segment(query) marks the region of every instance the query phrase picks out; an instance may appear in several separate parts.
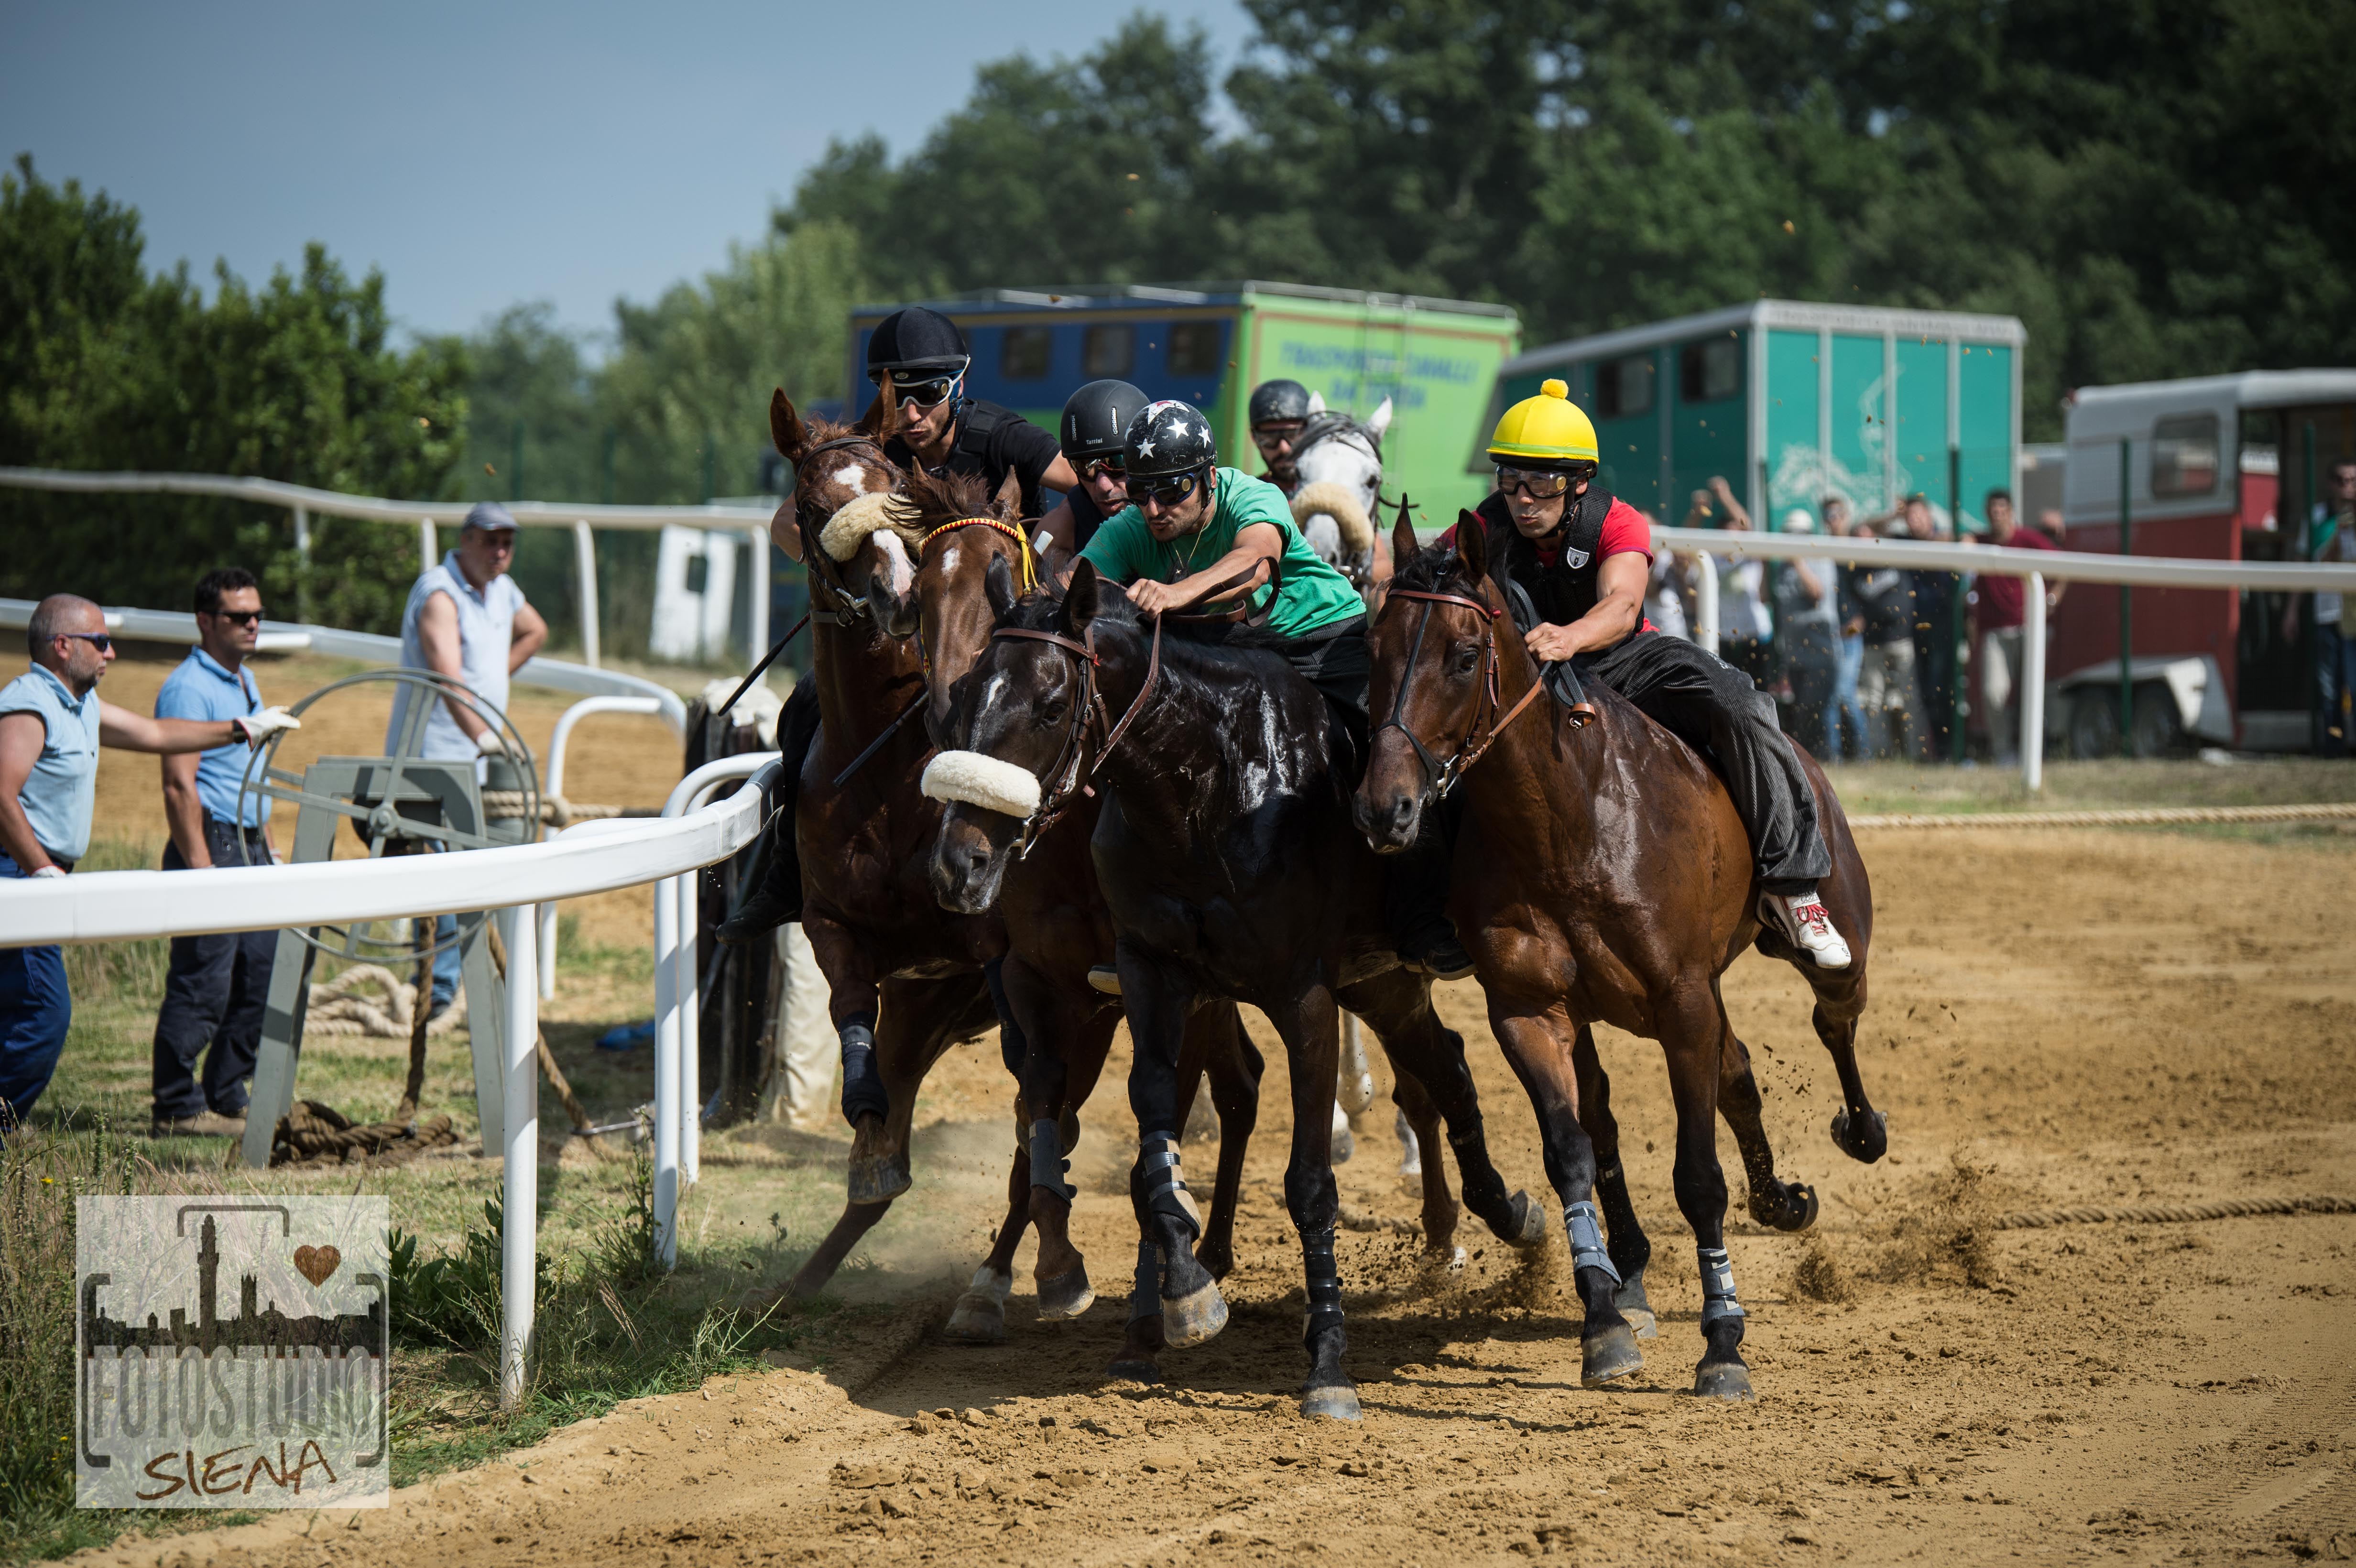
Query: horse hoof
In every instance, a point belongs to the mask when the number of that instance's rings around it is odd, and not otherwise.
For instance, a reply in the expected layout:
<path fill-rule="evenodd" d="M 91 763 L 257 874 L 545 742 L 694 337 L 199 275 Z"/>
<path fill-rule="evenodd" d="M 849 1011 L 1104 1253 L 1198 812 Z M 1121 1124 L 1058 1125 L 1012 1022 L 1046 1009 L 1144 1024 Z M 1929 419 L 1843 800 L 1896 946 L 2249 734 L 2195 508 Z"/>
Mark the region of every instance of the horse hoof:
<path fill-rule="evenodd" d="M 1038 1317 L 1044 1320 L 1068 1320 L 1082 1316 L 1096 1298 L 1084 1264 L 1058 1276 L 1038 1282 Z"/>
<path fill-rule="evenodd" d="M 941 1336 L 951 1343 L 983 1346 L 1003 1344 L 1006 1335 L 1003 1309 L 998 1300 L 981 1292 L 969 1290 L 958 1297 Z"/>
<path fill-rule="evenodd" d="M 1582 1342 L 1581 1385 L 1591 1389 L 1631 1375 L 1641 1370 L 1643 1360 L 1633 1326 L 1625 1323 L 1607 1328 Z"/>
<path fill-rule="evenodd" d="M 1063 1155 L 1069 1156 L 1076 1147 L 1081 1132 L 1080 1123 L 1075 1109 L 1066 1106 L 1059 1120 L 1058 1128 Z"/>
<path fill-rule="evenodd" d="M 907 1191 L 913 1183 L 905 1159 L 880 1156 L 850 1160 L 848 1173 L 848 1200 L 855 1205 L 888 1202 Z"/>
<path fill-rule="evenodd" d="M 1751 1191 L 1750 1207 L 1753 1219 L 1762 1224 L 1782 1232 L 1795 1233 L 1808 1230 L 1818 1217 L 1819 1200 L 1814 1189 L 1804 1184 L 1774 1182 Z"/>
<path fill-rule="evenodd" d="M 1615 1305 L 1629 1323 L 1635 1337 L 1639 1339 L 1657 1338 L 1657 1321 L 1645 1291 L 1641 1272 L 1629 1274 L 1615 1293 Z"/>
<path fill-rule="evenodd" d="M 1228 1308 L 1215 1282 L 1209 1282 L 1182 1298 L 1162 1297 L 1165 1345 L 1172 1349 L 1187 1349 L 1207 1342 L 1223 1329 L 1228 1319 Z"/>
<path fill-rule="evenodd" d="M 1114 1381 L 1128 1381 L 1155 1385 L 1162 1381 L 1162 1375 L 1156 1362 L 1150 1359 L 1125 1355 L 1110 1362 L 1106 1371 L 1108 1378 Z"/>
<path fill-rule="evenodd" d="M 1790 1189 L 1790 1200 L 1787 1211 L 1788 1221 L 1779 1224 L 1776 1228 L 1794 1233 L 1804 1232 L 1811 1229 L 1818 1218 L 1820 1208 L 1818 1196 L 1813 1188 L 1804 1184 L 1794 1184 Z"/>
<path fill-rule="evenodd" d="M 1347 1163 L 1355 1155 L 1355 1134 L 1346 1122 L 1338 1118 L 1331 1140 L 1330 1165 L 1338 1166 Z"/>
<path fill-rule="evenodd" d="M 1352 1422 L 1362 1421 L 1363 1415 L 1360 1401 L 1354 1386 L 1344 1384 L 1307 1391 L 1301 1399 L 1301 1413 L 1304 1417 Z"/>
<path fill-rule="evenodd" d="M 1531 1199 L 1525 1191 L 1515 1191 L 1510 1199 L 1513 1227 L 1512 1233 L 1505 1238 L 1513 1246 L 1525 1250 L 1533 1250 L 1544 1245 L 1551 1227 L 1550 1215 L 1547 1205 L 1541 1200 Z"/>
<path fill-rule="evenodd" d="M 1837 1147 L 1858 1161 L 1869 1164 L 1877 1162 L 1887 1150 L 1887 1114 L 1877 1111 L 1863 1119 L 1853 1118 L 1846 1107 L 1835 1112 L 1832 1121 L 1832 1135 Z"/>
<path fill-rule="evenodd" d="M 1694 1392 L 1698 1397 L 1729 1401 L 1737 1401 L 1755 1398 L 1746 1366 L 1739 1361 L 1703 1364 L 1698 1369 Z"/>

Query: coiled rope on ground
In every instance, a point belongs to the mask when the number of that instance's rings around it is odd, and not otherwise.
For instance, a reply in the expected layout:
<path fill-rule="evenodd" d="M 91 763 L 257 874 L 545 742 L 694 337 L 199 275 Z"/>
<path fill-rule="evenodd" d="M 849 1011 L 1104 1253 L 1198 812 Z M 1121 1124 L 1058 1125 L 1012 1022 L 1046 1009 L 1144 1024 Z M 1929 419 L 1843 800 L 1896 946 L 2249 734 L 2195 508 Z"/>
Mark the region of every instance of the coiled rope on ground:
<path fill-rule="evenodd" d="M 1992 1222 L 1994 1230 L 2040 1230 L 2064 1224 L 2196 1222 L 2259 1216 L 2310 1213 L 2326 1214 L 2356 1212 L 2356 1200 L 2335 1195 L 2236 1200 L 2205 1203 L 2159 1203 L 2115 1208 L 2081 1206 L 2002 1214 Z"/>
<path fill-rule="evenodd" d="M 1847 818 L 1850 827 L 1885 829 L 2115 827 L 2356 820 L 2356 803 L 2319 803 L 2304 805 L 2247 806 L 2130 808 L 2075 811 L 1861 815 Z"/>
<path fill-rule="evenodd" d="M 574 802 L 560 795 L 542 795 L 540 802 L 540 821 L 561 828 L 579 821 L 624 817 L 655 818 L 660 815 L 656 809 Z M 526 792 L 516 790 L 485 790 L 481 796 L 486 817 L 495 820 L 511 820 L 525 815 Z"/>

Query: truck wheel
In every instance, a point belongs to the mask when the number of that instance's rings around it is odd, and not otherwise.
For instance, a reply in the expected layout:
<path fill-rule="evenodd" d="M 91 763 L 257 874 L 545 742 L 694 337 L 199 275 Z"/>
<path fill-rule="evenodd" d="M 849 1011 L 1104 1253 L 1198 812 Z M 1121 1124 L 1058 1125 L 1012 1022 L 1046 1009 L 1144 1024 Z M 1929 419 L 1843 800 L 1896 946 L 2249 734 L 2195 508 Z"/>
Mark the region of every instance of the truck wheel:
<path fill-rule="evenodd" d="M 2115 688 L 2083 687 L 2072 692 L 2068 724 L 2068 754 L 2074 760 L 2088 761 L 2115 758 L 2119 753 L 2118 702 Z"/>
<path fill-rule="evenodd" d="M 2164 682 L 2144 682 L 2135 687 L 2133 705 L 2133 751 L 2136 758 L 2157 758 L 2179 754 L 2187 748 L 2176 697 Z"/>

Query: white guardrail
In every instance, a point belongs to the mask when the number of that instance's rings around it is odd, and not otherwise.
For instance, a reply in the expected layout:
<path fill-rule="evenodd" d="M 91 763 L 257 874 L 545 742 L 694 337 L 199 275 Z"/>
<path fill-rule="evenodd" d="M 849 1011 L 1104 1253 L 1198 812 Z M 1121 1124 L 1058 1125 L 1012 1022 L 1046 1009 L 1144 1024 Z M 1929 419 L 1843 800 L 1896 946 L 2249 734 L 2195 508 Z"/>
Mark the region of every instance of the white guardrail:
<path fill-rule="evenodd" d="M 428 570 L 441 560 L 434 526 L 461 524 L 471 503 L 412 501 L 355 496 L 277 481 L 192 474 L 80 471 L 0 466 L 0 485 L 70 493 L 168 494 L 241 499 L 290 511 L 297 552 L 306 564 L 311 551 L 310 518 L 315 514 L 419 528 L 421 570 Z M 584 660 L 593 668 L 600 663 L 598 599 L 593 538 L 594 528 L 654 529 L 673 526 L 743 533 L 751 542 L 750 642 L 755 656 L 768 646 L 769 580 L 768 526 L 773 513 L 766 508 L 738 506 L 641 507 L 515 501 L 505 505 L 521 526 L 569 528 L 573 534 Z"/>

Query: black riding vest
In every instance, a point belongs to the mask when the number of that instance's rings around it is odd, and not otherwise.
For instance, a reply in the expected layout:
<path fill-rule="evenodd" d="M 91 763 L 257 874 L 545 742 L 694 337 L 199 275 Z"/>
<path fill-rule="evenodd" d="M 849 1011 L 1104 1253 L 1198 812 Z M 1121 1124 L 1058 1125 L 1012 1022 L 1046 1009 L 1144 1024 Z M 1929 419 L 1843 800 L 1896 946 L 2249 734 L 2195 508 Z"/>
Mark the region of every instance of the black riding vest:
<path fill-rule="evenodd" d="M 1536 542 L 1523 536 L 1513 522 L 1505 496 L 1495 492 L 1483 500 L 1475 514 L 1485 526 L 1490 561 L 1504 563 L 1506 574 L 1528 593 L 1541 622 L 1566 626 L 1585 615 L 1597 603 L 1600 571 L 1599 548 L 1604 520 L 1614 501 L 1593 482 L 1575 507 L 1567 507 L 1565 521 L 1556 535 L 1563 546 L 1553 567 L 1541 566 Z"/>

